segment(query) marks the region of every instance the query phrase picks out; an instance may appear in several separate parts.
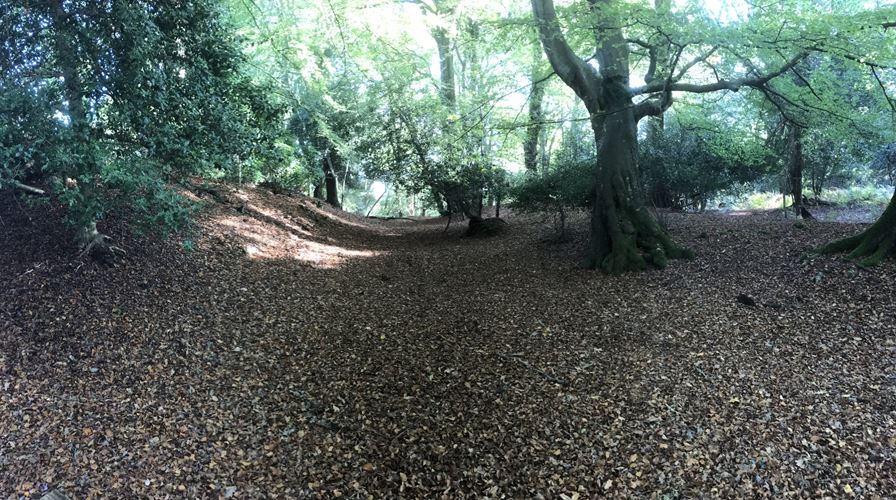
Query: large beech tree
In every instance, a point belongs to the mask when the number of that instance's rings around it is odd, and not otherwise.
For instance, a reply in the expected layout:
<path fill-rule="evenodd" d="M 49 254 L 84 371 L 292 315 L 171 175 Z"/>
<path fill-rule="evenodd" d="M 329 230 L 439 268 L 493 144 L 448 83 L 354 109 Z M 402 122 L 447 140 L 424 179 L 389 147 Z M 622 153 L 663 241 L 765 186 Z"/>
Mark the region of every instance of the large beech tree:
<path fill-rule="evenodd" d="M 539 29 L 541 43 L 554 70 L 565 83 L 574 90 L 590 113 L 590 121 L 598 146 L 598 154 L 591 227 L 591 240 L 585 266 L 613 273 L 645 269 L 648 265 L 664 268 L 669 258 L 687 258 L 693 255 L 691 251 L 674 242 L 645 206 L 638 174 L 637 155 L 637 123 L 645 117 L 661 115 L 672 104 L 672 93 L 677 91 L 705 93 L 723 90 L 736 91 L 745 87 L 762 88 L 771 80 L 787 71 L 808 55 L 806 51 L 798 50 L 774 67 L 733 78 L 718 78 L 709 84 L 683 81 L 690 69 L 701 63 L 709 64 L 708 59 L 719 47 L 713 46 L 688 61 L 681 61 L 687 44 L 676 40 L 657 29 L 663 36 L 645 40 L 628 38 L 622 26 L 628 24 L 628 5 L 616 0 L 588 0 L 586 8 L 595 44 L 594 56 L 597 68 L 574 52 L 563 33 L 552 0 L 532 0 L 533 13 Z M 631 85 L 630 43 L 645 48 L 650 60 L 644 76 L 645 85 L 635 87 Z M 658 61 L 660 53 L 670 53 L 670 61 Z M 653 20 L 673 18 L 657 11 Z M 666 70 L 663 75 L 656 70 L 661 66 Z"/>

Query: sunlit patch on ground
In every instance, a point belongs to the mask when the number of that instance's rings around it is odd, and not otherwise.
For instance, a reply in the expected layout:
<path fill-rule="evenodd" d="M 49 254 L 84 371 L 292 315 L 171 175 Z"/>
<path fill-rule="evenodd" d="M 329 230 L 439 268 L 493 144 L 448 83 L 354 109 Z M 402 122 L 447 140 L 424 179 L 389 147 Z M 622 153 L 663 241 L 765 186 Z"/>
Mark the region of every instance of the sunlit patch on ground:
<path fill-rule="evenodd" d="M 186 199 L 194 203 L 199 203 L 203 200 L 198 195 L 191 191 L 187 189 L 178 189 L 178 194 L 182 196 Z"/>
<path fill-rule="evenodd" d="M 331 269 L 339 267 L 349 260 L 379 256 L 382 252 L 370 250 L 357 250 L 311 240 L 310 233 L 299 228 L 289 229 L 251 217 L 230 215 L 216 217 L 211 220 L 212 225 L 222 233 L 237 241 L 250 259 L 298 260 L 319 268 Z"/>
<path fill-rule="evenodd" d="M 307 236 L 312 236 L 312 233 L 305 228 L 313 228 L 314 224 L 306 218 L 296 218 L 288 217 L 278 210 L 255 205 L 247 203 L 246 208 L 262 216 L 270 218 L 272 223 L 281 225 L 284 229 Z"/>

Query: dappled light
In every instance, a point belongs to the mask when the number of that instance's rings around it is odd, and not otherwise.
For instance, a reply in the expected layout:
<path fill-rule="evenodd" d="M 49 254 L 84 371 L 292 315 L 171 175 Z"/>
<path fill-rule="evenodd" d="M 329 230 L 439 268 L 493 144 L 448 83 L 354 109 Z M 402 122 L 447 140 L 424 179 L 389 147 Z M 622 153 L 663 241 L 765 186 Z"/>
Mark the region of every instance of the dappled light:
<path fill-rule="evenodd" d="M 215 217 L 208 222 L 218 232 L 238 242 L 249 259 L 271 259 L 299 261 L 318 268 L 327 269 L 336 268 L 351 260 L 382 256 L 383 252 L 368 250 L 358 250 L 346 248 L 335 244 L 322 243 L 305 236 L 310 233 L 299 230 L 294 232 L 253 218 L 229 215 Z M 272 210 L 266 210 L 270 215 L 277 212 Z"/>
<path fill-rule="evenodd" d="M 90 498 L 435 498 L 442 499 L 891 498 L 896 490 L 896 193 L 896 0 L 371 0 L 0 0 L 0 498 L 55 500 Z"/>
<path fill-rule="evenodd" d="M 288 218 L 279 211 L 275 209 L 263 207 L 251 204 L 247 204 L 244 209 L 254 212 L 255 217 L 261 216 L 265 217 L 273 224 L 293 234 L 308 236 L 313 234 L 308 230 L 313 228 L 313 222 L 306 218 Z"/>

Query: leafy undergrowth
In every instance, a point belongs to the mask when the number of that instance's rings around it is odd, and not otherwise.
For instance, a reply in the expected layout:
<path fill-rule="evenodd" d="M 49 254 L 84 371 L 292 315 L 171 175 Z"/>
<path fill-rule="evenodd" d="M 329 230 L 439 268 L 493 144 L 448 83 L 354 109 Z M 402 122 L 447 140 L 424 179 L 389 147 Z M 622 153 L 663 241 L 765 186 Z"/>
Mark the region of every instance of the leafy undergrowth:
<path fill-rule="evenodd" d="M 799 259 L 807 249 L 857 230 L 857 226 L 809 222 L 803 227 L 767 216 L 667 215 L 674 236 L 699 252 L 695 261 L 673 261 L 667 270 L 612 277 L 576 269 L 587 226 L 583 215 L 573 219 L 574 239 L 564 245 L 542 242 L 548 226 L 512 215 L 505 235 L 488 239 L 461 238 L 462 224 L 442 233 L 444 220 L 374 222 L 261 191 L 244 190 L 202 213 L 191 253 L 178 243 L 119 238 L 129 253 L 116 268 L 76 260 L 46 213 L 30 220 L 8 196 L 0 206 L 0 493 L 14 497 L 58 488 L 77 499 L 100 493 L 112 497 L 404 496 L 409 497 L 740 497 L 784 494 L 883 497 L 896 491 L 895 264 L 864 270 L 837 258 Z"/>

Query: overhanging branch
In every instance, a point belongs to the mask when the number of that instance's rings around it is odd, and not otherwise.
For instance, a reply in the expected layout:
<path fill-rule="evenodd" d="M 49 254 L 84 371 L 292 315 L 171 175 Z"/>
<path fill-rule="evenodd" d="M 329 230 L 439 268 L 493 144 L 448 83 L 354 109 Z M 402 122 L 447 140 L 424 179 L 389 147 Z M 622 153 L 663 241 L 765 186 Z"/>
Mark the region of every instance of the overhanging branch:
<path fill-rule="evenodd" d="M 801 52 L 792 58 L 776 70 L 764 75 L 727 80 L 722 79 L 716 82 L 703 84 L 674 82 L 668 85 L 666 82 L 654 83 L 632 89 L 632 95 L 639 95 L 667 91 L 676 91 L 696 93 L 705 93 L 724 90 L 738 91 L 744 87 L 760 88 L 768 82 L 786 72 L 808 56 L 809 52 Z"/>

